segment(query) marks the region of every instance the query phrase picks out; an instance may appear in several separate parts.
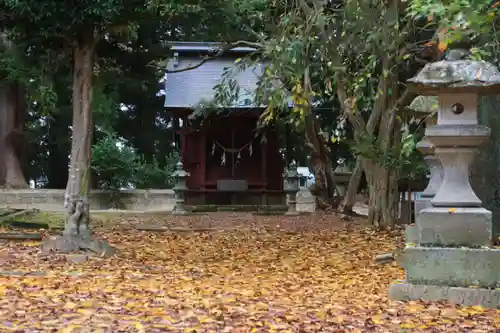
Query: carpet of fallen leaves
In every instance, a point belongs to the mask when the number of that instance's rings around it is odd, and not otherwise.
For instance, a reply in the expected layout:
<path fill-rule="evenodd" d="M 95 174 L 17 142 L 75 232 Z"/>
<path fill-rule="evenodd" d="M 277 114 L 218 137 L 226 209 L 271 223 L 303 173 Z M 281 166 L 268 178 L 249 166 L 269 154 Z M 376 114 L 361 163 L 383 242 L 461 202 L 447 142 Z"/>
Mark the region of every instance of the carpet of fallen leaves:
<path fill-rule="evenodd" d="M 440 304 L 390 302 L 387 298 L 388 285 L 392 280 L 404 278 L 403 271 L 396 265 L 375 265 L 373 259 L 374 255 L 394 250 L 401 241 L 400 232 L 375 232 L 364 227 L 361 221 L 353 221 L 348 229 L 337 217 L 259 217 L 246 214 L 221 214 L 208 217 L 149 217 L 121 218 L 113 229 L 97 228 L 97 235 L 107 240 L 121 251 L 110 259 L 92 258 L 82 263 L 74 263 L 61 255 L 41 256 L 38 242 L 5 242 L 0 244 L 0 332 L 328 332 L 500 332 L 500 311 L 473 307 L 463 308 Z M 167 233 L 138 231 L 133 228 L 138 223 L 167 225 L 182 224 L 187 225 L 208 224 L 217 231 L 199 233 Z"/>

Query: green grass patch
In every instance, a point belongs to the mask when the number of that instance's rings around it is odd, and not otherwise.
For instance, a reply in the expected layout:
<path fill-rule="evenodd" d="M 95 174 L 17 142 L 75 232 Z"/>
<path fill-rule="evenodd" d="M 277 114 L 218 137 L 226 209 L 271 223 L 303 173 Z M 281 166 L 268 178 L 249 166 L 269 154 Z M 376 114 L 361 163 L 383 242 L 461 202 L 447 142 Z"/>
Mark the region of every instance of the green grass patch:
<path fill-rule="evenodd" d="M 27 229 L 59 229 L 63 227 L 65 218 L 63 213 L 55 212 L 42 212 L 34 210 L 32 211 L 28 210 L 21 214 L 22 211 L 18 210 L 16 212 L 12 211 L 4 210 L 6 211 L 0 211 L 0 224 L 4 227 L 18 228 Z M 15 213 L 14 215 L 10 216 L 11 213 Z M 16 215 L 18 211 L 20 215 Z"/>

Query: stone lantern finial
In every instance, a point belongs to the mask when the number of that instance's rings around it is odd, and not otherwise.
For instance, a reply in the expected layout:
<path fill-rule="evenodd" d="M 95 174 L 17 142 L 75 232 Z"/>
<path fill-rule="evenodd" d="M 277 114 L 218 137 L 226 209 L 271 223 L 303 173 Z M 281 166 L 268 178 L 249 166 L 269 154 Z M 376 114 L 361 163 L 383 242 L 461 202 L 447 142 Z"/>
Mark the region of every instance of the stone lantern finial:
<path fill-rule="evenodd" d="M 460 60 L 464 60 L 470 55 L 470 51 L 466 49 L 460 48 L 456 48 L 458 49 L 452 49 L 447 52 L 445 56 L 445 60 L 453 61 Z"/>

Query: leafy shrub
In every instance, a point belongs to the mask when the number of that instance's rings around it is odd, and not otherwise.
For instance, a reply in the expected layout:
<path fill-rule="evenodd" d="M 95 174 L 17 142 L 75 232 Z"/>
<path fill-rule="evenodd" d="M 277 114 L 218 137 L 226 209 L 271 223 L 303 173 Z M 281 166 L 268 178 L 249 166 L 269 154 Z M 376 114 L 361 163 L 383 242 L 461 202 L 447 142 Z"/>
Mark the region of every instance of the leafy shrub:
<path fill-rule="evenodd" d="M 106 133 L 104 137 L 93 146 L 92 155 L 92 168 L 96 175 L 99 188 L 114 192 L 118 192 L 120 189 L 133 187 L 145 189 L 152 188 L 170 188 L 174 186 L 172 174 L 179 159 L 179 153 L 175 151 L 168 155 L 162 165 L 155 160 L 152 164 L 146 162 L 137 154 L 136 150 L 128 146 L 126 142 L 113 133 Z"/>
<path fill-rule="evenodd" d="M 135 184 L 137 188 L 149 188 L 153 189 L 158 188 L 172 188 L 174 185 L 174 180 L 172 175 L 175 170 L 176 163 L 179 161 L 179 154 L 177 151 L 173 151 L 172 153 L 167 156 L 163 168 L 156 160 L 151 164 L 143 162 L 138 169 L 135 179 Z"/>
<path fill-rule="evenodd" d="M 136 171 L 140 166 L 140 162 L 137 154 L 135 150 L 129 146 L 115 134 L 106 132 L 105 136 L 94 145 L 92 151 L 92 161 L 91 166 L 96 175 L 99 188 L 104 189 L 118 191 L 122 188 L 126 188 L 133 184 L 134 180 L 134 175 Z"/>

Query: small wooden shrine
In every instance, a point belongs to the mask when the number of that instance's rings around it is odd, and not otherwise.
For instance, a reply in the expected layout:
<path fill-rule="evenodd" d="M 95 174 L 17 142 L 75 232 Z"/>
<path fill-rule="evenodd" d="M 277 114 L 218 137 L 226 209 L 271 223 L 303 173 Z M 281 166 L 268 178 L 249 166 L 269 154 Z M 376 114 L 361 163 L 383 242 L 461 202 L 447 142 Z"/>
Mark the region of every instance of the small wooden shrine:
<path fill-rule="evenodd" d="M 185 169 L 189 174 L 187 181 L 186 204 L 197 205 L 209 204 L 220 205 L 276 205 L 285 203 L 285 195 L 283 189 L 283 172 L 285 164 L 282 157 L 277 133 L 270 128 L 264 131 L 265 140 L 254 131 L 263 108 L 251 106 L 252 94 L 257 82 L 260 68 L 251 68 L 238 74 L 237 79 L 242 91 L 247 91 L 233 107 L 210 115 L 201 122 L 194 122 L 189 116 L 201 101 L 210 100 L 213 96 L 215 85 L 219 83 L 224 70 L 235 65 L 235 60 L 253 51 L 252 48 L 240 47 L 229 51 L 223 56 L 207 62 L 196 69 L 167 74 L 165 85 L 165 107 L 172 116 L 179 140 L 182 161 Z M 171 44 L 173 55 L 168 64 L 168 70 L 181 69 L 190 67 L 200 62 L 204 56 L 214 52 L 218 45 L 214 43 L 177 42 Z"/>

